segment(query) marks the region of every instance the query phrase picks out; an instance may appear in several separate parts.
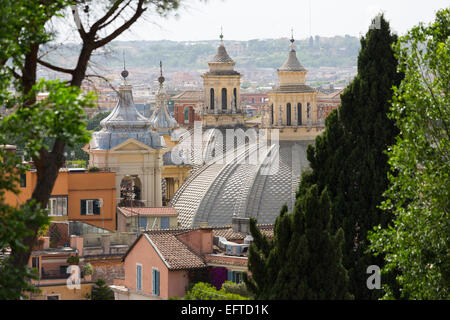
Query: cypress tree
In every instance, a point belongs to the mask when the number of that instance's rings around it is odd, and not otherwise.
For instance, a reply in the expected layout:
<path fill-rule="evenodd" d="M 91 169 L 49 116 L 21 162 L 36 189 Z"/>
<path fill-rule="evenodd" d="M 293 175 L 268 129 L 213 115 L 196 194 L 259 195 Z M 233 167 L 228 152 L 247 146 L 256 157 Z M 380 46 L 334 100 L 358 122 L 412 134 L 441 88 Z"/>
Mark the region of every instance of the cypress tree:
<path fill-rule="evenodd" d="M 361 40 L 361 47 L 358 58 L 358 74 L 341 95 L 341 106 L 326 118 L 326 132 L 316 138 L 315 145 L 308 148 L 307 155 L 312 171 L 303 174 L 298 193 L 304 193 L 315 183 L 321 191 L 326 188 L 330 194 L 333 219 L 332 231 L 343 228 L 345 237 L 343 249 L 344 265 L 349 272 L 351 292 L 358 299 L 369 299 L 378 298 L 381 294 L 380 290 L 369 290 L 366 285 L 367 276 L 366 271 L 368 266 L 373 265 L 383 266 L 383 257 L 373 257 L 367 251 L 367 232 L 377 225 L 386 226 L 391 219 L 390 215 L 382 212 L 378 207 L 388 186 L 388 158 L 384 151 L 390 146 L 394 144 L 398 131 L 393 122 L 387 117 L 393 92 L 391 87 L 399 85 L 403 75 L 397 72 L 397 63 L 392 46 L 397 40 L 397 36 L 391 34 L 389 24 L 381 14 L 375 18 L 373 26 Z"/>
<path fill-rule="evenodd" d="M 248 259 L 248 267 L 252 274 L 251 278 L 244 274 L 244 279 L 249 289 L 253 291 L 256 299 L 347 299 L 352 298 L 348 291 L 348 275 L 342 264 L 342 257 L 341 246 L 343 239 L 343 233 L 341 229 L 332 236 L 331 231 L 331 215 L 330 200 L 326 189 L 319 194 L 317 186 L 313 186 L 304 194 L 298 194 L 293 213 L 287 213 L 287 206 L 283 207 L 274 227 L 274 239 L 270 241 L 262 235 L 256 226 L 256 221 L 251 219 L 250 228 L 254 241 L 250 247 Z"/>

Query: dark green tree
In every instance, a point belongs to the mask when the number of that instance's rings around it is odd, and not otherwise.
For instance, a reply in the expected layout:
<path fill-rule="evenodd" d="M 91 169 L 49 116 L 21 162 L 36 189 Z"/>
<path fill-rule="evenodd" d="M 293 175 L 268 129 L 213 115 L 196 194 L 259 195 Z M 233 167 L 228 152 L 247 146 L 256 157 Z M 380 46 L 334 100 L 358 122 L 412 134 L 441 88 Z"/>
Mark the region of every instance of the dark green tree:
<path fill-rule="evenodd" d="M 389 169 L 387 156 L 385 150 L 395 142 L 398 131 L 393 121 L 387 117 L 393 92 L 392 87 L 399 84 L 403 75 L 397 71 L 398 62 L 394 55 L 393 45 L 397 40 L 397 36 L 391 33 L 389 24 L 382 15 L 378 15 L 366 35 L 361 40 L 361 48 L 358 58 L 358 74 L 342 94 L 340 107 L 327 118 L 325 132 L 316 138 L 315 145 L 308 147 L 307 156 L 312 170 L 304 174 L 298 192 L 303 193 L 315 184 L 322 190 L 326 188 L 330 194 L 333 219 L 332 230 L 343 229 L 345 238 L 343 250 L 344 265 L 349 272 L 351 292 L 358 299 L 373 299 L 381 296 L 380 290 L 369 290 L 366 285 L 368 266 L 373 265 L 383 266 L 383 256 L 374 257 L 368 251 L 367 232 L 377 225 L 386 226 L 393 216 L 383 213 L 378 207 L 388 186 L 387 173 Z"/>
<path fill-rule="evenodd" d="M 94 286 L 92 287 L 92 291 L 91 300 L 114 300 L 114 292 L 106 285 L 106 281 L 100 278 L 96 281 L 96 282 Z"/>
<path fill-rule="evenodd" d="M 312 186 L 305 194 L 298 193 L 293 213 L 287 213 L 287 206 L 283 207 L 274 227 L 274 239 L 270 241 L 260 233 L 253 218 L 250 223 L 251 232 L 254 240 L 249 250 L 248 267 L 252 274 L 251 278 L 244 274 L 244 280 L 250 290 L 254 292 L 256 299 L 283 299 L 334 300 L 351 299 L 348 289 L 348 275 L 342 264 L 342 256 L 341 247 L 343 240 L 343 232 L 341 228 L 336 234 L 331 234 L 331 218 L 330 200 L 326 189 L 320 195 L 317 186 Z"/>

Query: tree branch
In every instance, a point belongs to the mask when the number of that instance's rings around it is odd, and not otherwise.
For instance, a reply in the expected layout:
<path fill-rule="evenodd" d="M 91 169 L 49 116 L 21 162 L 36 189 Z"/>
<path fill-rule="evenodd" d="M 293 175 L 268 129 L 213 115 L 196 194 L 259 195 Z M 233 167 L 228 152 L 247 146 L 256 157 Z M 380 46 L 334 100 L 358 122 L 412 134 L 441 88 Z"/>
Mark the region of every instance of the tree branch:
<path fill-rule="evenodd" d="M 39 59 L 37 59 L 37 62 L 42 65 L 46 67 L 55 71 L 66 73 L 73 74 L 74 70 L 72 69 L 60 68 L 62 67 L 55 66 L 47 62 L 43 61 Z"/>
<path fill-rule="evenodd" d="M 130 5 L 131 1 L 132 0 L 129 0 L 116 14 L 112 19 L 107 22 L 106 22 L 98 27 L 98 31 L 99 30 L 104 28 L 114 21 L 123 11 L 126 8 Z"/>
<path fill-rule="evenodd" d="M 113 5 L 106 13 L 105 15 L 94 23 L 90 29 L 89 33 L 95 33 L 101 28 L 100 26 L 108 20 L 114 13 L 118 8 L 120 5 L 124 0 L 117 0 Z"/>
<path fill-rule="evenodd" d="M 130 27 L 147 9 L 148 8 L 143 8 L 143 6 L 144 0 L 139 0 L 136 10 L 133 16 L 127 21 L 113 32 L 109 35 L 102 39 L 94 42 L 94 45 L 95 49 L 105 45 L 106 44 L 113 40 Z"/>

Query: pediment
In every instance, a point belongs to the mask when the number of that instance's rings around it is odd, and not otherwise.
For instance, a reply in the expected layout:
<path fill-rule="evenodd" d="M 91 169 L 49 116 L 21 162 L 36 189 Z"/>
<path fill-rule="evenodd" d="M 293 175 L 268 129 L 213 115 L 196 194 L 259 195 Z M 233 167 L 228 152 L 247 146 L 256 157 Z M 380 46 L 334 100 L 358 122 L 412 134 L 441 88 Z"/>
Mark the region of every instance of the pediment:
<path fill-rule="evenodd" d="M 110 151 L 114 152 L 127 151 L 125 152 L 136 151 L 152 151 L 157 150 L 133 138 L 130 138 L 125 141 L 119 144 L 110 150 Z"/>

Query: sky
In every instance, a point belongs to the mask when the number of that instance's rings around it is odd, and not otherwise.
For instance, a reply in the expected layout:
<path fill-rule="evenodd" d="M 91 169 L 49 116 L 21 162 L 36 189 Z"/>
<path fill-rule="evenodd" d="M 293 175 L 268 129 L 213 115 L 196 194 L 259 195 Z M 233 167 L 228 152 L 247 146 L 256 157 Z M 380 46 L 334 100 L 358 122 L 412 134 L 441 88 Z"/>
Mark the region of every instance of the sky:
<path fill-rule="evenodd" d="M 438 9 L 450 6 L 450 0 L 294 0 L 207 0 L 206 2 L 198 0 L 185 0 L 183 6 L 178 10 L 176 15 L 171 14 L 165 19 L 151 13 L 145 20 L 138 21 L 131 29 L 120 36 L 117 40 L 162 40 L 185 41 L 209 40 L 218 39 L 221 27 L 223 28 L 224 40 L 243 40 L 273 38 L 289 37 L 293 27 L 294 33 L 294 38 L 303 39 L 312 35 L 326 36 L 345 35 L 359 36 L 365 34 L 369 27 L 371 19 L 379 12 L 383 12 L 390 22 L 392 30 L 400 35 L 421 21 L 427 23 L 434 20 L 435 13 Z"/>

